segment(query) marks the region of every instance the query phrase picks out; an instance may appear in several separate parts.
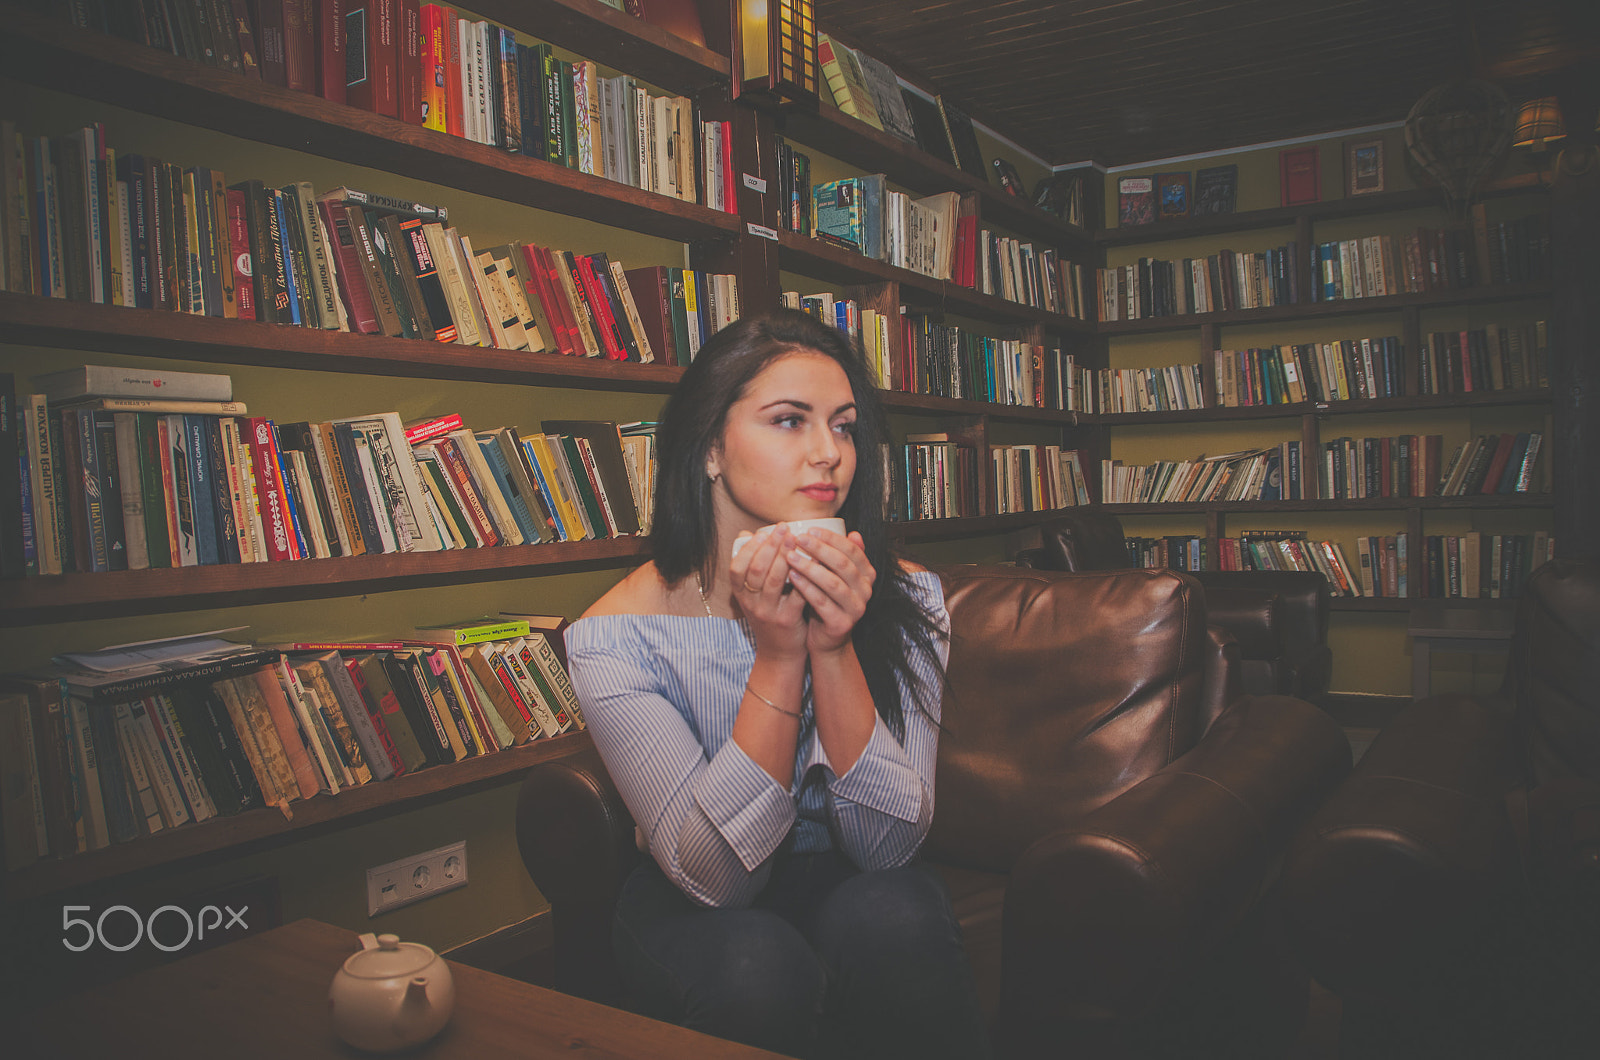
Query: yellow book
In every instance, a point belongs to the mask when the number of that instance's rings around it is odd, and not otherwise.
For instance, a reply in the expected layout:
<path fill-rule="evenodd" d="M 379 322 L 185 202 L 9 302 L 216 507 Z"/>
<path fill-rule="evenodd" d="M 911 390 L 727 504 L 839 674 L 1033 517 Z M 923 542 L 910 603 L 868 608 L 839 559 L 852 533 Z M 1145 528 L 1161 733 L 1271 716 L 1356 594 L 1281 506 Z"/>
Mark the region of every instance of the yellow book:
<path fill-rule="evenodd" d="M 538 470 L 557 507 L 557 512 L 566 540 L 581 540 L 589 536 L 583 519 L 577 508 L 578 501 L 570 495 L 546 435 L 535 433 L 520 436 L 520 440 L 527 444 L 538 464 Z"/>
<path fill-rule="evenodd" d="M 817 57 L 835 102 L 840 110 L 878 129 L 883 127 L 858 59 L 850 49 L 833 41 L 826 33 L 817 33 Z"/>

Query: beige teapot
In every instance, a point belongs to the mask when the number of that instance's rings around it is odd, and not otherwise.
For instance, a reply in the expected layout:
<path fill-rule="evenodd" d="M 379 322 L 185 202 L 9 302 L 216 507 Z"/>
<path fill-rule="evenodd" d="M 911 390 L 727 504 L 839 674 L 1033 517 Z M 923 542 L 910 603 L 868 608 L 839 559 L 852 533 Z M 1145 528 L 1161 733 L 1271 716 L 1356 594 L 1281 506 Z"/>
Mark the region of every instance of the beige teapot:
<path fill-rule="evenodd" d="M 418 1046 L 435 1036 L 451 1018 L 455 997 L 454 984 L 447 963 L 425 945 L 401 941 L 394 934 L 373 935 L 369 933 L 360 936 L 364 948 L 348 957 L 332 981 L 329 999 L 334 1026 L 340 1038 L 354 1047 L 375 1052 L 388 1052 Z"/>

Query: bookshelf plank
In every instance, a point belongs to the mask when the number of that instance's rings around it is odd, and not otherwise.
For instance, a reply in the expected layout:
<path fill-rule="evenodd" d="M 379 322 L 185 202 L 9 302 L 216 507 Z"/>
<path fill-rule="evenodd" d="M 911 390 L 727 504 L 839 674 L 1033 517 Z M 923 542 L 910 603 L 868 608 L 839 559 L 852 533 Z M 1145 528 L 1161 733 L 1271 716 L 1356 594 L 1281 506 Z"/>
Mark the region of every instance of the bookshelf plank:
<path fill-rule="evenodd" d="M 1097 505 L 1104 512 L 1119 515 L 1199 514 L 1213 511 L 1232 513 L 1313 512 L 1393 510 L 1419 509 L 1426 510 L 1482 510 L 1550 508 L 1554 506 L 1553 494 L 1523 494 L 1434 497 L 1398 497 L 1339 500 L 1251 501 L 1193 503 L 1122 503 Z"/>
<path fill-rule="evenodd" d="M 996 419 L 1054 423 L 1065 426 L 1078 424 L 1080 413 L 1036 407 L 985 403 L 931 395 L 898 391 L 880 391 L 883 404 L 890 409 L 971 415 L 980 414 Z"/>
<path fill-rule="evenodd" d="M 401 553 L 274 562 L 42 576 L 4 583 L 6 590 L 0 609 L 0 627 L 189 610 L 211 606 L 239 606 L 270 601 L 345 597 L 375 591 L 551 574 L 570 570 L 612 568 L 643 560 L 649 547 L 642 538 L 627 538 L 416 553 Z"/>
<path fill-rule="evenodd" d="M 1258 324 L 1340 317 L 1399 311 L 1410 307 L 1435 308 L 1527 300 L 1550 297 L 1550 283 L 1516 284 L 1276 306 L 1261 308 L 1102 322 L 1098 326 L 1099 334 L 1106 335 L 1146 334 L 1190 329 L 1207 324 Z"/>
<path fill-rule="evenodd" d="M 546 384 L 667 393 L 683 373 L 678 366 L 636 364 L 606 360 L 387 337 L 81 302 L 0 292 L 0 326 L 9 342 L 220 363 L 378 375 L 503 383 Z"/>
<path fill-rule="evenodd" d="M 729 234 L 739 229 L 738 217 L 376 114 L 214 68 L 0 4 L 9 28 L 0 38 L 0 63 L 9 75 L 46 87 L 159 116 L 181 115 L 184 123 L 356 165 L 404 174 L 414 179 L 683 242 Z"/>
<path fill-rule="evenodd" d="M 349 826 L 362 820 L 409 810 L 433 801 L 461 796 L 495 781 L 506 782 L 538 764 L 571 756 L 593 745 L 587 731 L 547 739 L 381 781 L 376 781 L 332 795 L 324 794 L 290 803 L 294 818 L 286 820 L 277 809 L 264 808 L 169 829 L 131 841 L 64 858 L 44 860 L 6 874 L 2 889 L 8 901 L 17 901 L 126 874 L 220 852 L 281 843 L 308 836 L 331 825 Z"/>
<path fill-rule="evenodd" d="M 1435 190 L 1408 190 L 1351 198 L 1344 198 L 1300 206 L 1280 207 L 1238 213 L 1197 216 L 1140 226 L 1108 228 L 1093 232 L 1093 241 L 1102 246 L 1136 245 L 1206 235 L 1223 235 L 1237 231 L 1268 228 L 1293 228 L 1302 218 L 1314 222 L 1385 213 L 1438 208 L 1443 197 Z M 1485 197 L 1548 192 L 1548 187 L 1540 185 L 1531 173 L 1528 177 L 1498 183 L 1482 192 Z"/>
<path fill-rule="evenodd" d="M 1358 399 L 1323 403 L 1305 402 L 1290 404 L 1225 407 L 1210 407 L 1202 409 L 1106 414 L 1080 414 L 1080 422 L 1087 425 L 1118 426 L 1134 426 L 1143 424 L 1296 418 L 1307 415 L 1328 416 L 1455 409 L 1463 407 L 1546 405 L 1553 399 L 1548 388 L 1540 388 L 1374 399 Z"/>

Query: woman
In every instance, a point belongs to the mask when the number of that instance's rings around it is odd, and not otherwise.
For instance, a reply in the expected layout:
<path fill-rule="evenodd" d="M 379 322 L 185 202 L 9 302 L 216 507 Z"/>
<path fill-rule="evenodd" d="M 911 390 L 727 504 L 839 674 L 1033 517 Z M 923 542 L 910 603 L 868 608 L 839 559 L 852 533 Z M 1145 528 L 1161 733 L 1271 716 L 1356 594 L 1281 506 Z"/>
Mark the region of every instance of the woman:
<path fill-rule="evenodd" d="M 651 855 L 624 885 L 613 928 L 618 961 L 643 1013 L 795 1056 L 970 1057 L 989 1055 L 957 924 L 939 878 L 913 860 L 931 821 L 939 703 L 948 624 L 937 577 L 890 555 L 883 518 L 880 449 L 886 429 L 871 378 L 846 337 L 802 314 L 787 312 L 734 324 L 707 342 L 668 401 L 658 433 L 659 467 L 652 561 L 630 574 L 567 631 L 572 676 L 590 731 Z M 849 534 L 814 528 L 796 536 L 783 522 L 841 516 Z"/>

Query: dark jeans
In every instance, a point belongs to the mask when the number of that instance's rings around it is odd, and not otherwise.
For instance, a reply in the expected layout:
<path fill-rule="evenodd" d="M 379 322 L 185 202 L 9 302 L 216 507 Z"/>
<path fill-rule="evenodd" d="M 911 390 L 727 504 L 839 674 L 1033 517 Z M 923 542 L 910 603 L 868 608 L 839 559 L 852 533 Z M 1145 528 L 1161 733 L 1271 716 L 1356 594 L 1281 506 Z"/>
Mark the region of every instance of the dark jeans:
<path fill-rule="evenodd" d="M 839 853 L 779 856 L 770 883 L 750 909 L 708 909 L 689 900 L 648 857 L 625 883 L 616 910 L 613 938 L 619 965 L 639 1013 L 715 1035 L 798 1057 L 987 1058 L 991 1053 L 976 1000 L 972 975 L 944 885 L 933 870 L 917 863 L 894 870 L 859 872 Z"/>

